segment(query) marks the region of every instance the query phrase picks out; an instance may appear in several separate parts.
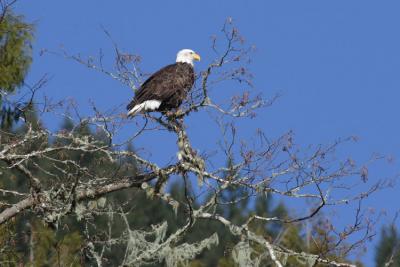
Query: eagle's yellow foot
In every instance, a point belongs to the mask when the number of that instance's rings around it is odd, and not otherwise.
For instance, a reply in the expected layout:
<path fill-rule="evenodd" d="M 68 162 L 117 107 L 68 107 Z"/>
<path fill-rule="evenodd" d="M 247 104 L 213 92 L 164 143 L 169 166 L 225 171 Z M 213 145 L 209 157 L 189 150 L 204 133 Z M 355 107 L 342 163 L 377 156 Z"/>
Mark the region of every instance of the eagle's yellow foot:
<path fill-rule="evenodd" d="M 179 118 L 179 117 L 183 116 L 184 112 L 182 110 L 178 109 L 175 113 L 175 116 Z"/>

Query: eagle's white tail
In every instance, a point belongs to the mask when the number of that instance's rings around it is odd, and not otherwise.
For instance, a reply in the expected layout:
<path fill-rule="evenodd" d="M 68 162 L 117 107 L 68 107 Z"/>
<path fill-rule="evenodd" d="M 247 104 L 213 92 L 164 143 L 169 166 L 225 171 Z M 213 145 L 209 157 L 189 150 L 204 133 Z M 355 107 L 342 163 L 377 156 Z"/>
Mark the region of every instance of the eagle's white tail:
<path fill-rule="evenodd" d="M 130 110 L 127 112 L 128 117 L 132 117 L 139 113 L 143 111 L 153 111 L 157 109 L 158 109 L 161 104 L 161 101 L 155 100 L 147 100 L 140 104 L 136 105 Z"/>

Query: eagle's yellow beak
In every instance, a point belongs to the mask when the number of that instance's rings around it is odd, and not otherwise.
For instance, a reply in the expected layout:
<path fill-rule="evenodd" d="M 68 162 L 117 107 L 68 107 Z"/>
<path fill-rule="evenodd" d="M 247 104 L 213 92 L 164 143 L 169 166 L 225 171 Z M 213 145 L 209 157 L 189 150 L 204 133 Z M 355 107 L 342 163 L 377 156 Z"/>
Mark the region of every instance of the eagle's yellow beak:
<path fill-rule="evenodd" d="M 199 61 L 200 61 L 201 58 L 200 55 L 199 55 L 195 53 L 194 55 L 193 53 L 193 59 Z"/>

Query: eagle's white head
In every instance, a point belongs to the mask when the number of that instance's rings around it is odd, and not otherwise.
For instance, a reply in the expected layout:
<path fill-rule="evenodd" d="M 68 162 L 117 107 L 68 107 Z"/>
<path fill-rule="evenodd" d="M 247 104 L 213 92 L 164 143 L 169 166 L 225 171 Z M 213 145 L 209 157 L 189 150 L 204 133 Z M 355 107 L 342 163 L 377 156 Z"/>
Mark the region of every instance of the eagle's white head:
<path fill-rule="evenodd" d="M 192 50 L 188 49 L 182 49 L 177 53 L 176 62 L 185 63 L 191 64 L 193 67 L 193 61 L 195 60 L 200 61 L 200 56 Z"/>

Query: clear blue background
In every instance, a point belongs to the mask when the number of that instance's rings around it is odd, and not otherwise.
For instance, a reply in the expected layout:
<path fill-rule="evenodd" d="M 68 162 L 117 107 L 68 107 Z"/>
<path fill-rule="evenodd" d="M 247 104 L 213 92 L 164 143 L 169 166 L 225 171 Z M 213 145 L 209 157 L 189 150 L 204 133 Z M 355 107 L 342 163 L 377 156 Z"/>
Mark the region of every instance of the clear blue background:
<path fill-rule="evenodd" d="M 250 68 L 254 75 L 255 88 L 268 97 L 277 92 L 285 93 L 271 108 L 261 111 L 260 116 L 250 122 L 253 129 L 260 127 L 273 137 L 290 130 L 294 130 L 297 143 L 305 145 L 327 143 L 344 136 L 355 135 L 360 136 L 360 141 L 340 154 L 351 156 L 361 162 L 368 160 L 374 152 L 398 157 L 400 145 L 399 105 L 400 93 L 400 33 L 400 1 L 308 1 L 215 1 L 62 1 L 19 1 L 16 11 L 25 15 L 28 20 L 36 24 L 36 39 L 34 45 L 34 59 L 28 81 L 32 83 L 47 72 L 52 78 L 43 92 L 54 99 L 73 97 L 84 107 L 91 100 L 104 109 L 126 103 L 133 94 L 131 90 L 114 81 L 63 58 L 50 55 L 39 56 L 40 49 L 59 51 L 61 45 L 69 52 L 95 56 L 101 47 L 110 58 L 113 52 L 109 40 L 102 31 L 101 25 L 107 29 L 122 49 L 143 56 L 143 70 L 150 73 L 175 60 L 175 53 L 182 48 L 191 48 L 200 53 L 203 61 L 195 66 L 202 70 L 213 58 L 210 47 L 210 35 L 218 33 L 226 17 L 232 17 L 249 44 L 254 44 L 257 48 Z M 387 222 L 398 208 L 398 187 L 374 195 L 368 205 L 377 210 L 387 209 L 389 216 L 381 222 Z M 395 174 L 399 167 L 396 161 L 392 165 L 380 164 L 372 170 L 369 179 L 374 180 Z M 200 120 L 188 124 L 194 141 L 213 136 L 217 132 L 205 131 L 205 122 Z M 377 239 L 367 245 L 369 249 L 363 260 L 367 266 L 373 266 L 373 250 Z M 61 122 L 47 121 L 48 126 L 55 128 Z M 151 139 L 144 139 L 142 146 L 152 146 Z"/>

